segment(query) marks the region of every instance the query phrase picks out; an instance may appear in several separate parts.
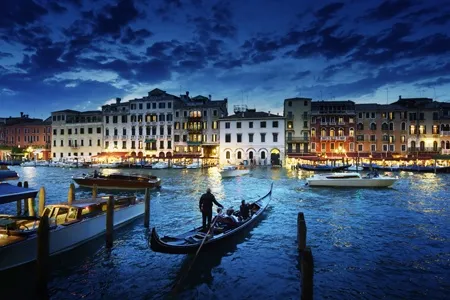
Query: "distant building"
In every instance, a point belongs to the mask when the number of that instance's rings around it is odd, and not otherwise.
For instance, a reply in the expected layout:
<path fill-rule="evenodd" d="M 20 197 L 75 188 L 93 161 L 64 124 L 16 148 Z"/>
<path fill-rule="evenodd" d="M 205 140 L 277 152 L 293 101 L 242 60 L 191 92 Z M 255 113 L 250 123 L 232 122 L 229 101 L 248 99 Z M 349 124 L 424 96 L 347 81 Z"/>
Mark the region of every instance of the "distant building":
<path fill-rule="evenodd" d="M 50 154 L 51 136 L 51 123 L 50 119 L 45 120 L 34 118 L 29 118 L 29 116 L 21 112 L 19 117 L 0 118 L 0 145 L 6 147 L 15 147 L 24 149 L 24 158 L 31 159 L 48 159 Z"/>
<path fill-rule="evenodd" d="M 284 116 L 286 119 L 286 156 L 293 157 L 306 154 L 310 152 L 309 141 L 310 143 L 311 113 L 311 103 L 312 99 L 308 98 L 290 98 L 284 100 Z"/>
<path fill-rule="evenodd" d="M 71 110 L 56 111 L 51 113 L 53 138 L 52 145 L 52 160 L 54 161 L 90 162 L 92 156 L 100 154 L 102 150 L 103 134 L 103 128 L 102 115 L 101 111 L 89 111 L 83 112 Z"/>
<path fill-rule="evenodd" d="M 258 112 L 254 109 L 248 109 L 245 106 L 241 107 L 235 107 L 234 114 L 220 119 L 220 164 L 237 164 L 244 163 L 260 165 L 280 165 L 284 163 L 285 155 L 285 120 L 284 116 L 275 115 L 268 112 Z"/>

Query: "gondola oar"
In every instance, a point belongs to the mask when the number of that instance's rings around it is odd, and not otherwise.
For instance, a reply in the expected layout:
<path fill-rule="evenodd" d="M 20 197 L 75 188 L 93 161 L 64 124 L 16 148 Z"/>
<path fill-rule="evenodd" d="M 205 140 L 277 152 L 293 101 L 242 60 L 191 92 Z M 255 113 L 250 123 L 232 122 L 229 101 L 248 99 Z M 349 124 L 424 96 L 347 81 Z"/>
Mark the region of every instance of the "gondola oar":
<path fill-rule="evenodd" d="M 217 216 L 212 223 L 196 252 L 194 257 L 188 269 L 185 274 L 186 276 L 183 276 L 183 273 L 181 276 L 177 283 L 176 283 L 172 289 L 172 293 L 177 293 L 178 289 L 179 286 L 187 275 L 188 275 L 191 269 L 194 264 L 197 257 L 201 250 L 201 249 L 210 233 L 211 230 L 214 226 L 216 222 L 219 218 Z"/>

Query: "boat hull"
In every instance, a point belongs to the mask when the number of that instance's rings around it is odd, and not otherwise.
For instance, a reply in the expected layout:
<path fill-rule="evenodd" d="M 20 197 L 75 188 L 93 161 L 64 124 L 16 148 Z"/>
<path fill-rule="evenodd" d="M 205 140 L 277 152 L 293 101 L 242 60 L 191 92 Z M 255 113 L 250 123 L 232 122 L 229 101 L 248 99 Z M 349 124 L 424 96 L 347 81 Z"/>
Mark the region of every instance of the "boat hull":
<path fill-rule="evenodd" d="M 49 251 L 50 255 L 55 255 L 72 249 L 97 237 L 105 232 L 106 217 L 106 213 L 90 218 L 84 219 L 78 222 L 67 225 L 60 225 L 49 232 Z M 0 271 L 19 266 L 36 260 L 37 254 L 37 235 L 35 234 L 24 238 L 22 241 L 0 247 Z M 116 228 L 124 225 L 143 215 L 145 206 L 143 202 L 138 202 L 136 204 L 121 208 L 114 211 L 114 227 Z"/>
<path fill-rule="evenodd" d="M 330 180 L 314 179 L 307 179 L 308 185 L 314 187 L 374 187 L 372 188 L 379 187 L 388 187 L 393 185 L 398 179 L 394 178 L 375 178 L 367 179 L 361 178 L 363 179 L 334 179 Z"/>
<path fill-rule="evenodd" d="M 233 177 L 245 175 L 251 172 L 247 169 L 240 169 L 242 170 L 236 169 L 238 170 L 225 170 L 220 172 L 222 177 Z"/>
<path fill-rule="evenodd" d="M 111 179 L 95 178 L 72 178 L 79 186 L 84 187 L 91 188 L 96 184 L 98 189 L 119 190 L 135 190 L 151 188 L 159 188 L 161 184 L 159 180 L 154 182 L 152 181 L 128 181 Z"/>

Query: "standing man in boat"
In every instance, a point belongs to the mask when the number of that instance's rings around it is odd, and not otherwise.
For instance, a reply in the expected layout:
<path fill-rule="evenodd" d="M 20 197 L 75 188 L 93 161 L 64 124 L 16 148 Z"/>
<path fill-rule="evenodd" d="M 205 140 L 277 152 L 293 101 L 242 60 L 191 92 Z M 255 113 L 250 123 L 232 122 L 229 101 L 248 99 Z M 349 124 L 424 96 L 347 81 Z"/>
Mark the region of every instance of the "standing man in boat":
<path fill-rule="evenodd" d="M 202 213 L 202 217 L 203 231 L 206 231 L 205 232 L 210 228 L 212 216 L 212 211 L 213 203 L 222 208 L 223 208 L 223 205 L 222 205 L 218 202 L 217 201 L 212 193 L 210 188 L 207 188 L 206 193 L 202 195 L 199 201 L 199 208 Z"/>

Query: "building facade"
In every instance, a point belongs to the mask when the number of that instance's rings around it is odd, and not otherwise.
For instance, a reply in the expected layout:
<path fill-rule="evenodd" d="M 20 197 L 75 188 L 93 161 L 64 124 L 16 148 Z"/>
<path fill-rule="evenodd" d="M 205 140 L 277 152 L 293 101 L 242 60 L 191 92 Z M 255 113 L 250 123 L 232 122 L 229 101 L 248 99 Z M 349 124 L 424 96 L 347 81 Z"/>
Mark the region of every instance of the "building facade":
<path fill-rule="evenodd" d="M 248 109 L 244 106 L 242 107 L 235 107 L 234 114 L 220 119 L 219 127 L 220 127 L 220 165 L 232 164 L 271 165 L 283 165 L 285 158 L 285 117 L 264 112 L 258 112 L 254 109 Z"/>
<path fill-rule="evenodd" d="M 291 157 L 295 157 L 295 155 L 302 155 L 310 152 L 310 131 L 311 109 L 311 103 L 312 99 L 308 98 L 290 98 L 284 100 L 284 116 L 286 120 L 285 128 L 286 132 L 285 138 L 286 142 L 286 156 Z"/>
<path fill-rule="evenodd" d="M 52 123 L 52 161 L 90 162 L 92 157 L 102 152 L 103 136 L 103 132 L 102 111 L 91 111 L 81 112 L 73 110 L 56 111 L 51 113 Z"/>

